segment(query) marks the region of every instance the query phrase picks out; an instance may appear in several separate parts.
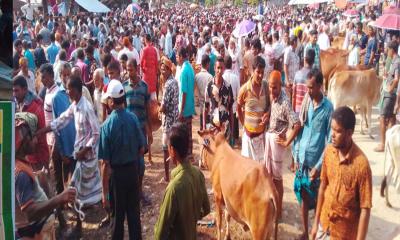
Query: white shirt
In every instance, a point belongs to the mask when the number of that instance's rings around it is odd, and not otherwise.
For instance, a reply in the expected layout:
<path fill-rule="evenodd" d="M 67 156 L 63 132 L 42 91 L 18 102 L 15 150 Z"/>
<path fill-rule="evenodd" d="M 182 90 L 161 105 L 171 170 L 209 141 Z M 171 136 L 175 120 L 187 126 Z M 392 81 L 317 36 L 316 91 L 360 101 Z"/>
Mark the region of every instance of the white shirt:
<path fill-rule="evenodd" d="M 330 47 L 330 43 L 329 36 L 325 33 L 324 32 L 322 33 L 318 36 L 318 38 L 317 42 L 320 48 L 320 50 L 326 50 Z"/>
<path fill-rule="evenodd" d="M 30 21 L 34 20 L 34 8 L 31 4 L 30 6 L 28 3 L 26 4 L 21 7 L 21 11 L 25 14 L 26 19 Z"/>
<path fill-rule="evenodd" d="M 103 108 L 102 101 L 101 103 L 103 93 L 102 89 L 99 89 L 95 88 L 93 96 L 93 102 L 94 100 L 93 106 L 98 119 L 101 124 L 103 121 Z"/>
<path fill-rule="evenodd" d="M 239 77 L 234 71 L 230 69 L 226 69 L 223 74 L 223 79 L 228 82 L 231 86 L 233 95 L 234 102 L 232 108 L 233 106 L 233 112 L 236 112 L 237 108 L 237 98 L 240 88 L 240 81 Z"/>
<path fill-rule="evenodd" d="M 118 56 L 118 61 L 124 53 L 125 54 L 126 54 L 128 58 L 128 60 L 133 59 L 135 59 L 138 66 L 139 64 L 140 66 L 140 60 L 138 52 L 134 47 L 132 50 L 130 50 L 126 47 L 123 48 L 123 49 L 119 51 Z"/>
<path fill-rule="evenodd" d="M 53 111 L 53 101 L 54 97 L 58 90 L 58 86 L 55 82 L 54 85 L 48 89 L 46 89 L 46 93 L 44 101 L 44 112 L 45 122 L 46 126 L 50 126 L 50 125 L 54 118 Z M 55 143 L 55 136 L 53 132 L 49 132 L 46 136 L 48 146 L 53 146 Z"/>
<path fill-rule="evenodd" d="M 22 70 L 17 74 L 20 76 L 24 76 L 27 82 L 28 88 L 28 90 L 35 94 L 36 96 L 37 92 L 35 88 L 35 77 L 33 73 L 31 72 L 33 71 L 28 70 L 28 76 L 25 76 L 22 71 Z"/>
<path fill-rule="evenodd" d="M 348 65 L 351 66 L 355 66 L 359 64 L 360 60 L 360 48 L 357 46 L 355 46 L 350 52 L 348 58 Z"/>
<path fill-rule="evenodd" d="M 172 42 L 172 34 L 168 31 L 165 38 L 164 54 L 168 57 L 172 54 L 173 49 Z"/>
<path fill-rule="evenodd" d="M 273 47 L 274 57 L 275 59 L 279 59 L 284 53 L 284 45 L 279 42 L 275 42 L 274 44 L 273 42 L 272 49 Z"/>

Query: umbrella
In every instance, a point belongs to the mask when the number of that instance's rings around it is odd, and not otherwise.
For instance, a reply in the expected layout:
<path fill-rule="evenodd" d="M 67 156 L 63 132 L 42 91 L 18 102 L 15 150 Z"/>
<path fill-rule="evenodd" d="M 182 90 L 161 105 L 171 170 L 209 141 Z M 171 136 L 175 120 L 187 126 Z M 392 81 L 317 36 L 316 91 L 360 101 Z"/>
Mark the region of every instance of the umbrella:
<path fill-rule="evenodd" d="M 240 37 L 246 36 L 250 33 L 254 31 L 256 27 L 256 24 L 253 22 L 249 20 L 244 20 L 236 26 L 232 33 L 235 37 L 239 38 Z"/>
<path fill-rule="evenodd" d="M 344 16 L 349 17 L 357 17 L 359 16 L 359 12 L 355 9 L 348 9 L 350 10 L 346 10 L 343 14 Z"/>
<path fill-rule="evenodd" d="M 384 14 L 376 20 L 375 25 L 376 27 L 389 30 L 400 30 L 400 15 L 396 14 Z"/>
<path fill-rule="evenodd" d="M 137 12 L 141 10 L 141 7 L 136 3 L 132 3 L 128 5 L 126 9 L 126 11 L 132 14 L 135 12 Z"/>
<path fill-rule="evenodd" d="M 198 5 L 194 3 L 190 4 L 189 8 L 190 6 L 190 9 L 192 9 L 198 8 Z"/>
<path fill-rule="evenodd" d="M 383 14 L 395 14 L 399 15 L 400 13 L 400 9 L 393 5 L 392 5 L 388 7 L 383 10 Z"/>
<path fill-rule="evenodd" d="M 313 9 L 318 9 L 319 7 L 319 3 L 315 3 L 307 5 L 308 8 Z"/>
<path fill-rule="evenodd" d="M 264 16 L 259 14 L 254 16 L 253 15 L 253 20 L 260 21 L 262 21 L 264 18 Z"/>

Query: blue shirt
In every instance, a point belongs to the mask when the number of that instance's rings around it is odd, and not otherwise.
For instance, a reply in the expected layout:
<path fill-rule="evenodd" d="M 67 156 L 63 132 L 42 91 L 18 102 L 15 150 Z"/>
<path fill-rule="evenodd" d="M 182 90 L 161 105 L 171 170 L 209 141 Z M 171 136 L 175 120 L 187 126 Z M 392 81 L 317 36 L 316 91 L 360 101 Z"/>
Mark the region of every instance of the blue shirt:
<path fill-rule="evenodd" d="M 368 41 L 367 46 L 367 51 L 366 51 L 364 63 L 365 65 L 369 65 L 370 58 L 376 56 L 371 56 L 372 52 L 377 53 L 377 40 L 376 38 L 372 38 L 372 39 Z M 375 62 L 376 61 L 372 62 L 375 63 Z"/>
<path fill-rule="evenodd" d="M 75 131 L 74 121 L 70 121 L 65 128 L 59 130 L 59 135 L 56 134 L 56 145 L 59 151 L 61 156 L 73 157 L 73 154 L 75 141 L 76 129 Z M 58 118 L 63 112 L 67 110 L 70 105 L 70 101 L 65 89 L 63 85 L 61 84 L 53 99 L 53 114 L 54 119 Z"/>
<path fill-rule="evenodd" d="M 48 46 L 47 53 L 48 59 L 51 64 L 55 64 L 54 63 L 56 59 L 56 55 L 57 56 L 60 49 L 59 48 L 53 41 L 49 47 Z"/>
<path fill-rule="evenodd" d="M 114 110 L 106 120 L 101 128 L 100 135 L 100 140 L 98 158 L 109 162 L 112 167 L 132 163 L 139 163 L 140 156 L 138 150 L 146 144 L 144 136 L 140 128 L 139 122 L 136 116 L 125 109 L 121 109 L 119 110 Z"/>
<path fill-rule="evenodd" d="M 189 117 L 196 114 L 195 113 L 194 96 L 194 92 L 195 76 L 194 71 L 189 61 L 185 61 L 182 66 L 181 74 L 179 80 L 179 88 L 180 86 L 179 93 L 179 104 L 181 107 L 182 101 L 182 97 L 183 93 L 186 93 L 186 97 L 185 106 L 183 106 L 183 116 L 185 117 Z"/>
<path fill-rule="evenodd" d="M 295 144 L 295 148 L 294 153 L 295 159 L 300 165 L 300 166 L 304 165 L 310 168 L 315 168 L 319 170 L 321 169 L 322 162 L 323 158 L 323 152 L 327 143 L 331 141 L 331 115 L 333 111 L 333 106 L 331 102 L 324 96 L 322 102 L 314 109 L 312 101 L 310 101 L 307 114 L 307 118 L 301 131 L 297 137 Z"/>
<path fill-rule="evenodd" d="M 35 72 L 35 68 L 36 68 L 35 64 L 34 57 L 31 51 L 29 49 L 24 51 L 24 57 L 27 58 L 28 62 L 28 68 L 33 72 Z"/>

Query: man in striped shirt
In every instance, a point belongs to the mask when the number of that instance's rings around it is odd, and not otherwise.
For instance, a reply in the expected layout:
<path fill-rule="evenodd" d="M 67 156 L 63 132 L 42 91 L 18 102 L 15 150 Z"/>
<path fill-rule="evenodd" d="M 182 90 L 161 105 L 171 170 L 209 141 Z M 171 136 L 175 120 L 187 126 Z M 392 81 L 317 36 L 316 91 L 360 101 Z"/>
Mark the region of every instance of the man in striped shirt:
<path fill-rule="evenodd" d="M 306 85 L 307 75 L 310 71 L 314 63 L 315 56 L 315 52 L 313 49 L 309 49 L 306 53 L 304 59 L 304 67 L 298 71 L 296 73 L 294 79 L 293 87 L 292 104 L 294 111 L 298 114 L 299 114 L 304 96 L 308 90 Z"/>
<path fill-rule="evenodd" d="M 70 121 L 74 120 L 75 124 L 76 134 L 73 156 L 77 161 L 75 170 L 71 180 L 70 185 L 77 189 L 77 197 L 84 206 L 92 205 L 100 201 L 102 197 L 102 187 L 101 183 L 97 157 L 97 147 L 100 135 L 99 124 L 93 108 L 90 102 L 82 94 L 83 83 L 79 76 L 72 76 L 67 85 L 68 93 L 72 101 L 72 103 L 67 110 L 62 113 L 58 118 L 53 120 L 50 125 L 38 131 L 35 135 L 40 135 L 52 131 L 54 131 L 58 135 L 60 130 L 67 126 Z M 74 237 L 78 238 L 81 234 L 81 230 L 82 226 L 81 221 L 78 217 L 78 220 L 74 234 Z"/>
<path fill-rule="evenodd" d="M 250 79 L 240 88 L 237 101 L 237 106 L 238 118 L 240 122 L 244 127 L 244 130 L 242 138 L 242 149 L 241 153 L 243 156 L 251 158 L 259 162 L 263 161 L 264 157 L 264 135 L 266 126 L 269 120 L 269 112 L 270 106 L 268 85 L 267 81 L 263 81 L 265 68 L 266 64 L 264 59 L 260 56 L 256 56 L 253 66 L 253 73 Z"/>

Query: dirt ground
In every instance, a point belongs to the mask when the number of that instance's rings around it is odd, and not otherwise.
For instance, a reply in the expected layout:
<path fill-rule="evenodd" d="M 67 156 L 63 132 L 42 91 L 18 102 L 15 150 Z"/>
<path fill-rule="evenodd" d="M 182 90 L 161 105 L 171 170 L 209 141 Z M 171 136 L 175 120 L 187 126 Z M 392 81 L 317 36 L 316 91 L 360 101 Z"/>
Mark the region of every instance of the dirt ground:
<path fill-rule="evenodd" d="M 399 195 L 394 195 L 394 189 L 390 188 L 391 202 L 394 208 L 390 209 L 384 204 L 384 200 L 379 195 L 379 185 L 382 177 L 384 153 L 374 153 L 372 150 L 375 146 L 379 137 L 372 140 L 366 135 L 359 135 L 359 126 L 357 125 L 354 137 L 356 142 L 366 154 L 370 160 L 373 176 L 373 208 L 371 214 L 371 220 L 367 239 L 372 239 L 387 240 L 396 239 L 400 240 L 400 200 Z M 164 175 L 161 145 L 161 132 L 159 129 L 154 135 L 154 142 L 152 146 L 153 166 L 147 165 L 144 181 L 144 192 L 151 200 L 152 205 L 141 208 L 142 233 L 143 239 L 153 239 L 153 232 L 155 223 L 157 219 L 164 192 L 167 185 L 162 179 Z M 293 191 L 293 181 L 294 175 L 287 168 L 289 161 L 284 166 L 284 192 L 283 215 L 283 222 L 279 224 L 278 239 L 286 240 L 290 240 L 294 239 L 300 235 L 302 227 L 300 216 L 300 210 Z M 83 224 L 83 235 L 82 239 L 92 239 L 101 240 L 109 239 L 108 231 L 107 227 L 99 229 L 98 224 L 105 215 L 104 210 L 99 205 L 86 210 L 86 218 Z M 212 224 L 198 226 L 198 239 L 216 239 L 216 226 Z M 249 232 L 244 232 L 241 226 L 231 219 L 232 222 L 230 230 L 232 239 L 251 239 Z M 193 135 L 194 155 L 197 161 L 199 157 L 199 149 L 197 132 L 199 124 L 199 118 L 195 116 L 193 124 Z M 212 211 L 204 220 L 211 223 L 214 218 L 213 196 L 209 195 Z M 376 137 L 378 130 L 377 115 L 373 114 L 373 133 Z M 208 171 L 203 171 L 206 177 L 207 185 L 207 189 L 211 190 Z M 311 211 L 310 220 L 312 222 L 314 213 Z M 124 239 L 128 239 L 127 230 Z"/>

